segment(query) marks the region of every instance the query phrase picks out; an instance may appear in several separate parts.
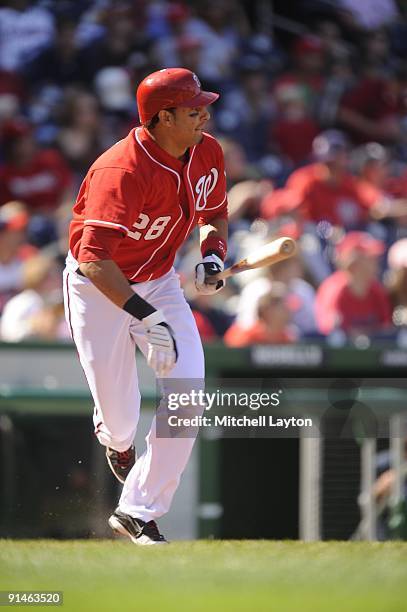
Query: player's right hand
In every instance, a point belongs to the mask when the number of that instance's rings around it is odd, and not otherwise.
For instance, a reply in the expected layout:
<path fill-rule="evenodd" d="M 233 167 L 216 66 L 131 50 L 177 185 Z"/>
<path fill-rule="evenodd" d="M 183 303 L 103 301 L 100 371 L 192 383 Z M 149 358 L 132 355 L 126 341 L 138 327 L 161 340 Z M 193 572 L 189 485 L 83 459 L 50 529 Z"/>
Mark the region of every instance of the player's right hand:
<path fill-rule="evenodd" d="M 177 360 L 178 356 L 177 346 L 172 328 L 168 325 L 162 312 L 158 310 L 141 320 L 145 326 L 148 343 L 148 347 L 147 362 L 155 371 L 159 378 L 166 376 L 174 366 Z"/>
<path fill-rule="evenodd" d="M 198 292 L 204 295 L 210 295 L 215 293 L 222 289 L 225 285 L 225 281 L 221 280 L 217 281 L 212 279 L 214 276 L 223 271 L 224 267 L 223 261 L 216 254 L 212 254 L 205 257 L 195 268 L 195 286 Z"/>

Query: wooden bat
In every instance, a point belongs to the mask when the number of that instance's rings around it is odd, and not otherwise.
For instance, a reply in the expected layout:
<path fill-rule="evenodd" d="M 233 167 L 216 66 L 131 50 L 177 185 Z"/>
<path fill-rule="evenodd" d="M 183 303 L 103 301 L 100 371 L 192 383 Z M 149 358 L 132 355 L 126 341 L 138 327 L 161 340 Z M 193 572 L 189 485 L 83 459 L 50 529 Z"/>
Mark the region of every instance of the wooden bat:
<path fill-rule="evenodd" d="M 286 237 L 281 237 L 270 242 L 257 249 L 251 254 L 215 276 L 211 277 L 211 281 L 225 279 L 238 273 L 257 268 L 268 266 L 284 260 L 293 256 L 297 250 L 296 242 L 292 238 Z"/>

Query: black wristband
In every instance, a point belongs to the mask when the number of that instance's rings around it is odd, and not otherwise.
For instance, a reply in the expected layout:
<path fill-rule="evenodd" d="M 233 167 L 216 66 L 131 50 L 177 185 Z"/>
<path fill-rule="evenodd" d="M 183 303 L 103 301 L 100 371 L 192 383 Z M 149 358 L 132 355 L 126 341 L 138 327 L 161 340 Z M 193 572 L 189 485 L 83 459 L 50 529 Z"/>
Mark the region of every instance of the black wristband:
<path fill-rule="evenodd" d="M 141 320 L 155 312 L 157 310 L 150 304 L 138 295 L 139 294 L 134 293 L 134 295 L 128 299 L 125 303 L 122 308 L 127 312 L 139 320 Z"/>

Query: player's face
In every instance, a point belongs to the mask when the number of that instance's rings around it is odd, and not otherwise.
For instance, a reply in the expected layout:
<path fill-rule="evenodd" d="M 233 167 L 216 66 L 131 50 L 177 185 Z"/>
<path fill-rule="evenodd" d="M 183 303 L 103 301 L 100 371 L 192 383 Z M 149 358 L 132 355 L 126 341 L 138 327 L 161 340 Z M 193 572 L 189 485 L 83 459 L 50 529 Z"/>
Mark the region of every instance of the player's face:
<path fill-rule="evenodd" d="M 177 107 L 174 112 L 173 135 L 174 140 L 182 147 L 188 148 L 189 147 L 199 143 L 202 138 L 202 132 L 206 123 L 209 119 L 210 115 L 206 107 L 200 106 L 202 107 L 190 108 Z"/>

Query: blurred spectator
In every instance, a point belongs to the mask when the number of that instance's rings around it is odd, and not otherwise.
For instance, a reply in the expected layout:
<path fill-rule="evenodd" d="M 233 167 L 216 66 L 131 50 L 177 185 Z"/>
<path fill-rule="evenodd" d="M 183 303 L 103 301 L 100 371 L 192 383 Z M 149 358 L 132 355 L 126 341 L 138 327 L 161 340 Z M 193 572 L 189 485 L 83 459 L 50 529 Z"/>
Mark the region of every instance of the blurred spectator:
<path fill-rule="evenodd" d="M 205 299 L 206 296 L 196 296 L 196 291 L 194 296 L 193 294 L 189 300 L 191 308 L 199 329 L 202 339 L 205 340 L 211 341 L 222 338 L 232 322 L 233 317 L 224 310 L 219 303 L 218 305 L 211 303 L 211 300 Z"/>
<path fill-rule="evenodd" d="M 351 336 L 379 333 L 389 328 L 391 324 L 391 310 L 389 298 L 385 289 L 378 279 L 378 257 L 384 253 L 384 243 L 363 232 L 350 232 L 337 244 L 336 257 L 340 270 L 334 273 L 323 282 L 318 289 L 316 299 L 316 317 L 319 330 L 325 334 L 329 334 L 336 329 L 341 329 Z"/>
<path fill-rule="evenodd" d="M 241 181 L 260 178 L 260 174 L 253 165 L 249 164 L 245 151 L 241 144 L 232 138 L 228 137 L 223 137 L 218 139 L 223 151 L 225 163 L 225 170 L 228 190 L 229 189 Z"/>
<path fill-rule="evenodd" d="M 395 187 L 401 182 L 395 177 L 391 177 L 390 156 L 388 150 L 378 143 L 372 142 L 362 145 L 353 150 L 351 157 L 351 167 L 354 173 L 362 180 L 365 185 L 370 187 L 377 191 L 379 202 L 379 193 L 380 195 L 381 203 L 374 213 L 377 218 L 390 217 L 397 218 L 398 225 L 407 226 L 407 193 L 401 197 L 397 197 Z"/>
<path fill-rule="evenodd" d="M 278 88 L 275 95 L 277 100 L 278 115 L 272 125 L 271 135 L 273 140 L 272 144 L 277 146 L 277 150 L 291 162 L 295 166 L 307 161 L 312 151 L 312 143 L 319 131 L 319 127 L 308 111 L 303 91 L 298 85 L 288 84 Z M 301 134 L 300 138 L 297 136 Z"/>
<path fill-rule="evenodd" d="M 105 67 L 95 76 L 95 90 L 100 100 L 101 105 L 103 109 L 109 112 L 119 112 L 128 113 L 132 110 L 135 110 L 135 96 L 131 88 L 130 76 L 125 69 L 118 67 Z"/>
<path fill-rule="evenodd" d="M 331 62 L 339 61 L 345 59 L 349 54 L 349 43 L 342 38 L 341 33 L 341 29 L 335 21 L 327 19 L 324 19 L 316 24 L 316 35 L 321 43 L 326 55 L 326 59 Z"/>
<path fill-rule="evenodd" d="M 22 266 L 25 257 L 33 253 L 35 249 L 25 247 L 26 239 L 26 229 L 28 221 L 28 215 L 24 206 L 19 202 L 9 202 L 0 208 L 0 315 L 6 302 L 9 299 L 22 288 Z"/>
<path fill-rule="evenodd" d="M 389 178 L 387 186 L 389 191 L 395 198 L 399 198 L 403 199 L 407 198 L 407 169 L 403 164 L 402 168 L 405 168 L 404 172 L 402 172 L 400 176 L 392 176 Z"/>
<path fill-rule="evenodd" d="M 54 30 L 53 17 L 48 11 L 29 0 L 6 0 L 0 10 L 0 67 L 7 70 L 18 70 L 39 51 L 53 40 Z"/>
<path fill-rule="evenodd" d="M 303 216 L 298 204 L 298 197 L 295 192 L 291 193 L 287 186 L 286 187 L 273 190 L 266 194 L 260 205 L 260 213 L 262 218 L 276 222 L 283 217 L 289 215 L 290 219 L 298 221 L 299 227 L 303 228 Z"/>
<path fill-rule="evenodd" d="M 260 204 L 263 199 L 272 189 L 272 183 L 268 180 L 264 179 L 259 181 L 251 180 L 242 181 L 234 185 L 228 192 L 228 200 L 229 220 L 232 231 L 235 227 L 239 226 L 241 221 L 249 223 L 257 219 L 259 215 Z"/>
<path fill-rule="evenodd" d="M 23 285 L 23 291 L 9 300 L 4 308 L 0 323 L 0 337 L 3 341 L 16 342 L 26 339 L 54 340 L 68 337 L 66 326 L 63 314 L 63 304 L 61 280 L 61 267 L 51 255 L 38 254 L 25 262 L 22 269 Z"/>
<path fill-rule="evenodd" d="M 219 139 L 224 154 L 225 164 L 225 169 L 228 191 L 228 204 L 230 228 L 232 232 L 242 219 L 246 221 L 252 221 L 258 217 L 260 203 L 267 193 L 273 189 L 272 181 L 266 179 L 262 179 L 259 169 L 253 164 L 249 163 L 243 146 L 230 137 L 224 137 Z"/>
<path fill-rule="evenodd" d="M 326 59 L 326 51 L 323 44 L 319 38 L 307 35 L 297 39 L 294 44 L 291 50 L 292 62 L 292 69 L 282 74 L 276 81 L 273 88 L 273 94 L 278 100 L 280 88 L 289 85 L 294 85 L 298 87 L 302 90 L 303 97 L 309 111 L 314 112 L 316 108 L 318 100 L 324 85 L 324 70 Z"/>
<path fill-rule="evenodd" d="M 271 287 L 270 291 L 260 297 L 257 304 L 256 320 L 248 326 L 243 326 L 239 322 L 235 322 L 226 333 L 224 337 L 225 344 L 231 347 L 241 347 L 253 344 L 282 344 L 294 342 L 296 338 L 293 330 L 290 325 L 291 321 L 291 315 L 289 301 L 287 298 L 287 289 L 284 284 L 275 282 Z"/>
<path fill-rule="evenodd" d="M 199 68 L 202 49 L 202 43 L 199 38 L 189 35 L 185 35 L 177 39 L 177 51 L 179 59 L 178 65 L 182 66 L 196 73 L 199 72 Z"/>
<path fill-rule="evenodd" d="M 181 2 L 172 2 L 167 4 L 165 8 L 168 30 L 164 35 L 156 37 L 152 51 L 152 55 L 157 65 L 164 68 L 180 66 L 184 66 L 180 59 L 180 41 L 187 40 L 196 41 L 200 49 L 202 45 L 201 40 L 186 33 L 186 26 L 190 18 L 190 10 L 186 5 Z"/>
<path fill-rule="evenodd" d="M 389 154 L 385 147 L 376 142 L 369 142 L 354 149 L 351 155 L 351 168 L 355 174 L 378 189 L 384 189 L 389 177 Z"/>
<path fill-rule="evenodd" d="M 84 90 L 73 89 L 65 95 L 65 103 L 60 115 L 61 128 L 59 132 L 57 141 L 62 154 L 76 174 L 76 183 L 78 187 L 86 171 L 96 158 L 103 152 L 104 148 L 102 140 L 105 127 L 103 123 L 98 98 Z"/>
<path fill-rule="evenodd" d="M 351 53 L 349 51 L 334 59 L 328 64 L 327 71 L 327 75 L 324 86 L 319 99 L 318 108 L 318 120 L 321 127 L 328 128 L 333 126 L 337 123 L 338 110 L 345 93 L 354 87 L 356 79 L 351 60 Z"/>
<path fill-rule="evenodd" d="M 72 181 L 72 174 L 64 159 L 57 150 L 51 149 L 40 150 L 36 142 L 32 127 L 23 120 L 14 120 L 3 127 L 2 142 L 5 160 L 5 164 L 0 168 L 0 206 L 10 200 L 20 200 L 25 203 L 30 214 L 34 213 L 49 213 L 55 210 L 63 200 L 71 195 Z"/>
<path fill-rule="evenodd" d="M 338 0 L 336 2 L 343 11 L 343 17 L 347 25 L 351 27 L 369 30 L 373 30 L 393 22 L 398 18 L 399 14 L 397 3 L 393 0 Z"/>
<path fill-rule="evenodd" d="M 228 191 L 228 205 L 230 228 L 232 233 L 236 228 L 241 226 L 241 220 L 244 223 L 253 221 L 258 218 L 259 214 L 260 204 L 266 194 L 273 190 L 273 185 L 272 181 L 266 178 L 262 178 L 262 174 L 257 166 L 249 163 L 244 149 L 241 144 L 228 137 L 223 137 L 218 140 L 221 145 L 223 150 L 225 162 L 225 169 Z"/>
<path fill-rule="evenodd" d="M 203 342 L 207 343 L 215 341 L 217 339 L 217 335 L 213 326 L 208 317 L 203 313 L 199 311 L 192 308 L 192 312 L 201 338 Z"/>
<path fill-rule="evenodd" d="M 262 204 L 262 213 L 265 218 L 271 218 L 276 214 L 298 210 L 303 219 L 317 223 L 326 223 L 348 229 L 364 228 L 370 218 L 379 219 L 391 214 L 387 202 L 383 202 L 383 193 L 371 185 L 352 176 L 348 170 L 348 143 L 343 133 L 336 130 L 328 130 L 319 135 L 313 142 L 313 151 L 317 162 L 294 171 L 290 176 L 284 189 L 267 196 Z"/>
<path fill-rule="evenodd" d="M 111 66 L 125 67 L 132 54 L 148 52 L 149 42 L 146 37 L 144 28 L 137 27 L 138 15 L 141 10 L 141 3 L 135 2 L 127 3 L 113 3 L 106 11 L 104 18 L 104 24 L 106 28 L 105 35 L 83 48 L 83 61 L 88 81 L 92 82 L 97 73 L 103 68 Z"/>
<path fill-rule="evenodd" d="M 220 132 L 240 143 L 243 147 L 250 162 L 256 162 L 268 153 L 269 139 L 269 128 L 273 110 L 270 101 L 268 80 L 261 60 L 256 56 L 246 56 L 239 61 L 239 81 L 236 87 L 224 95 L 221 104 L 221 108 L 215 115 L 216 124 Z"/>
<path fill-rule="evenodd" d="M 99 134 L 99 139 L 104 150 L 128 134 L 129 130 L 136 125 L 137 111 L 136 101 L 132 81 L 132 71 L 119 67 L 105 67 L 97 73 L 94 83 L 94 88 L 103 113 L 103 121 L 100 117 L 98 130 Z"/>
<path fill-rule="evenodd" d="M 361 71 L 361 75 L 365 77 L 376 78 L 386 77 L 388 72 L 392 70 L 395 66 L 394 59 L 391 55 L 390 50 L 390 44 L 389 35 L 385 30 L 381 29 L 369 33 L 364 36 L 362 46 Z"/>
<path fill-rule="evenodd" d="M 106 30 L 104 23 L 106 20 L 106 12 L 112 0 L 85 0 L 86 4 L 75 2 L 71 5 L 71 11 L 74 10 L 73 16 L 78 22 L 76 36 L 79 47 L 88 47 L 93 43 L 99 40 L 105 35 Z M 76 13 L 78 9 L 80 13 L 79 19 Z"/>
<path fill-rule="evenodd" d="M 407 326 L 407 237 L 394 243 L 391 247 L 388 253 L 388 263 L 389 269 L 387 277 L 387 285 L 393 309 L 393 324 L 397 326 Z"/>
<path fill-rule="evenodd" d="M 0 68 L 0 123 L 7 121 L 18 115 L 27 93 L 24 83 L 18 74 Z"/>
<path fill-rule="evenodd" d="M 401 134 L 401 117 L 407 112 L 407 71 L 405 67 L 394 71 L 386 77 L 372 76 L 368 75 L 358 81 L 355 87 L 344 95 L 338 114 L 338 119 L 343 127 L 348 130 L 355 142 L 377 141 L 381 143 L 393 143 L 399 141 Z"/>
<path fill-rule="evenodd" d="M 236 0 L 201 0 L 196 6 L 196 16 L 188 20 L 185 26 L 184 33 L 201 42 L 200 60 L 197 69 L 198 73 L 202 80 L 214 87 L 223 88 L 225 79 L 230 76 L 233 62 L 236 59 L 241 36 L 248 32 L 248 25 L 240 3 Z"/>
<path fill-rule="evenodd" d="M 46 84 L 52 84 L 60 87 L 86 82 L 86 75 L 84 69 L 84 58 L 76 42 L 76 31 L 77 23 L 70 18 L 62 17 L 56 21 L 56 36 L 54 41 L 26 64 L 23 71 L 24 77 L 29 82 L 31 87 L 37 89 Z"/>
<path fill-rule="evenodd" d="M 287 260 L 280 262 L 266 269 L 260 277 L 250 281 L 243 288 L 238 302 L 236 322 L 242 327 L 252 326 L 256 318 L 257 304 L 260 297 L 268 293 L 275 284 L 283 283 L 287 288 L 287 294 L 292 311 L 292 322 L 300 335 L 312 333 L 316 331 L 314 307 L 315 297 L 315 290 L 303 277 L 304 273 L 300 259 L 296 256 Z"/>

